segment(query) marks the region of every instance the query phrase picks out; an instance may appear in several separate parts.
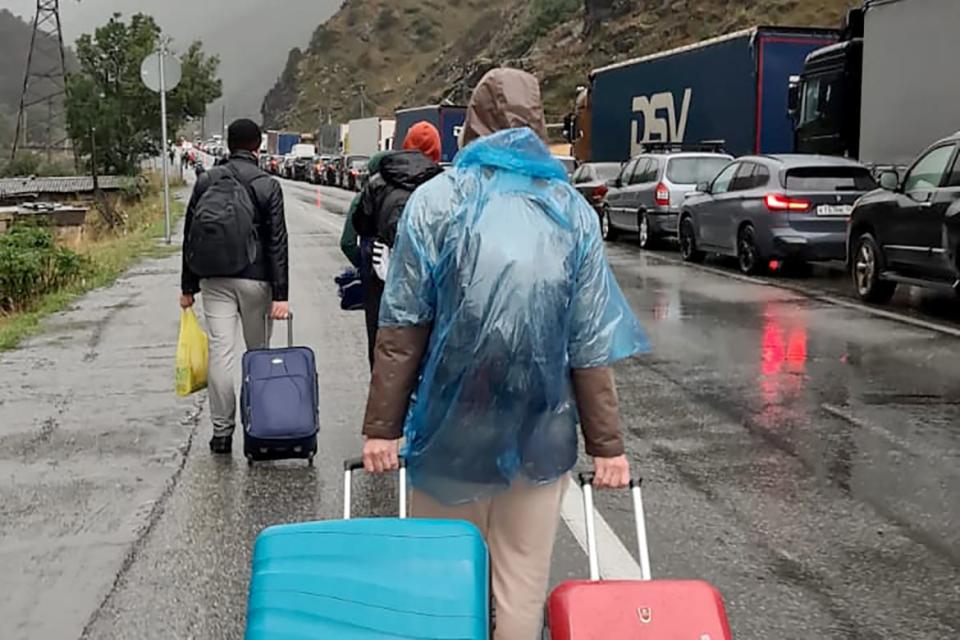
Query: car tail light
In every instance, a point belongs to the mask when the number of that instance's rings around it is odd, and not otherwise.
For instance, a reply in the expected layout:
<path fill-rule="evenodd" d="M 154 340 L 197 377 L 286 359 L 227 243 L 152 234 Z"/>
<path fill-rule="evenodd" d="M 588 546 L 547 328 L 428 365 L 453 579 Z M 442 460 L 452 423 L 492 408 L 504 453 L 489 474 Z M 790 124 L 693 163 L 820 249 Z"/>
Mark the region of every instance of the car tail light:
<path fill-rule="evenodd" d="M 356 177 L 359 175 L 357 171 L 356 170 L 352 170 L 351 169 L 350 174 L 352 177 Z"/>
<path fill-rule="evenodd" d="M 670 202 L 670 191 L 666 184 L 662 183 L 659 183 L 656 188 L 655 195 L 655 203 L 659 206 L 669 206 Z"/>
<path fill-rule="evenodd" d="M 596 202 L 600 202 L 607 194 L 609 190 L 606 185 L 599 185 L 592 190 L 591 199 Z"/>
<path fill-rule="evenodd" d="M 768 194 L 765 198 L 765 204 L 768 209 L 773 212 L 781 212 L 785 211 L 796 212 L 803 212 L 808 211 L 811 207 L 811 203 L 806 200 L 790 198 L 781 194 Z"/>

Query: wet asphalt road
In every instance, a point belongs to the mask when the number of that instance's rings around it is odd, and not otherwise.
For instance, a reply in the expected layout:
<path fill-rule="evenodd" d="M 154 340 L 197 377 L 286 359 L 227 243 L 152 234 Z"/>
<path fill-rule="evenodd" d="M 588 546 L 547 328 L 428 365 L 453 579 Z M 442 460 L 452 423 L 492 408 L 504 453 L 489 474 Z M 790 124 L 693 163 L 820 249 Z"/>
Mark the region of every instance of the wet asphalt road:
<path fill-rule="evenodd" d="M 634 468 L 644 476 L 654 576 L 704 578 L 722 589 L 737 639 L 898 638 L 945 640 L 960 637 L 960 343 L 950 335 L 876 316 L 803 293 L 680 265 L 668 254 L 644 253 L 627 243 L 610 245 L 607 253 L 627 296 L 650 333 L 654 353 L 618 367 L 624 422 Z M 169 393 L 176 326 L 176 259 L 146 263 L 116 286 L 83 299 L 72 312 L 52 319 L 50 332 L 0 359 L 0 498 L 0 575 L 7 588 L 0 595 L 0 619 L 12 621 L 10 638 L 241 638 L 251 548 L 256 533 L 268 524 L 340 516 L 340 460 L 359 451 L 358 431 L 367 380 L 362 316 L 339 311 L 331 279 L 344 263 L 337 246 L 349 193 L 284 182 L 291 233 L 296 341 L 315 348 L 320 368 L 322 433 L 316 468 L 289 462 L 248 467 L 237 451 L 231 460 L 212 460 L 205 447 L 209 428 L 205 411 L 192 429 L 193 402 L 177 400 Z M 354 512 L 389 514 L 396 504 L 391 484 L 357 479 Z M 555 554 L 554 581 L 583 574 L 585 559 L 573 535 L 564 527 Z M 634 546 L 627 500 L 608 494 L 599 500 L 604 517 L 629 549 Z M 913 315 L 926 313 L 907 301 L 900 304 Z M 797 286 L 821 286 L 818 278 Z"/>

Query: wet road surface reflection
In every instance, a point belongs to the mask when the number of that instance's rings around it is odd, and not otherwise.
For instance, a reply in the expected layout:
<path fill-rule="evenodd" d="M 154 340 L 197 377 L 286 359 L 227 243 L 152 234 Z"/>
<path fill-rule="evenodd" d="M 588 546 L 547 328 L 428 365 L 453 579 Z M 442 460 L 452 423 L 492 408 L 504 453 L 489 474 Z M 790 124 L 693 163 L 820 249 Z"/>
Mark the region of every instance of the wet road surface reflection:
<path fill-rule="evenodd" d="M 649 358 L 621 365 L 618 372 L 634 465 L 648 476 L 653 552 L 667 562 L 666 575 L 712 578 L 731 601 L 736 637 L 901 638 L 960 638 L 960 403 L 960 340 L 778 288 L 749 283 L 644 256 L 631 247 L 608 245 L 608 256 L 629 299 L 649 331 L 655 349 Z"/>

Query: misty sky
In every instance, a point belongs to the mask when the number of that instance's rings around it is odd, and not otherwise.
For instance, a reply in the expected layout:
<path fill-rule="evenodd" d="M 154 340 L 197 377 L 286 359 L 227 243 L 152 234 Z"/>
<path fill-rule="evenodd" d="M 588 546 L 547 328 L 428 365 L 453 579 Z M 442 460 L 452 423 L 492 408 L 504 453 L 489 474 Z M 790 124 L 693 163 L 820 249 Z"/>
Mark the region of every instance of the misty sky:
<path fill-rule="evenodd" d="M 336 11 L 343 0 L 60 0 L 65 40 L 72 44 L 78 35 L 89 32 L 109 19 L 111 14 L 118 11 L 128 16 L 139 11 L 152 15 L 164 30 L 184 49 L 194 39 L 202 39 L 206 51 L 221 55 L 221 71 L 229 119 L 245 116 L 259 120 L 259 109 L 263 97 L 282 71 L 291 47 L 307 45 L 314 29 Z M 36 6 L 35 0 L 0 0 L 0 6 L 31 20 Z M 220 104 L 211 107 L 210 114 L 220 120 Z"/>

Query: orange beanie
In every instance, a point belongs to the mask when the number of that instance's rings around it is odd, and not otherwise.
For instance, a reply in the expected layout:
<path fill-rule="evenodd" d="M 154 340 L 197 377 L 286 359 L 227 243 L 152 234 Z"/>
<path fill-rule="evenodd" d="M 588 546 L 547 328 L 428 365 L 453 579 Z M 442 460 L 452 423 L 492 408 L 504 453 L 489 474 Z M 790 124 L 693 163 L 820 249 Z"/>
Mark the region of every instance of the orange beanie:
<path fill-rule="evenodd" d="M 403 144 L 403 150 L 419 150 L 426 156 L 436 163 L 440 161 L 441 157 L 441 142 L 439 133 L 435 126 L 425 121 L 415 123 L 409 130 Z"/>

